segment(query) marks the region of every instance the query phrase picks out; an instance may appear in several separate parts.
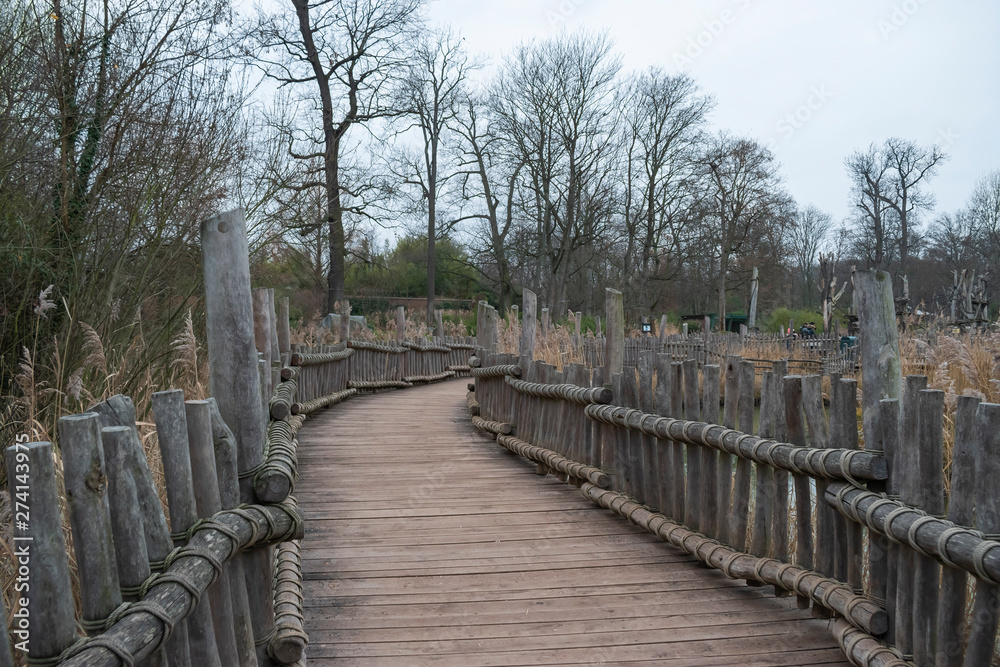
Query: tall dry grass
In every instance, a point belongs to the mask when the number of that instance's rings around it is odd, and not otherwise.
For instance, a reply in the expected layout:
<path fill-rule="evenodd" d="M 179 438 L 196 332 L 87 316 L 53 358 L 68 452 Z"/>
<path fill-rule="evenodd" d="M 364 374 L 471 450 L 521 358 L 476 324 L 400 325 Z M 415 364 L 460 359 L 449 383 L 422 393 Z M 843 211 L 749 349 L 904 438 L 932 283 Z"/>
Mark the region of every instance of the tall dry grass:
<path fill-rule="evenodd" d="M 2 447 L 12 445 L 18 435 L 25 434 L 33 441 L 49 441 L 54 443 L 54 460 L 60 492 L 64 536 L 67 544 L 75 599 L 79 606 L 79 582 L 62 480 L 63 470 L 57 434 L 57 423 L 61 417 L 82 412 L 91 406 L 119 393 L 129 395 L 136 407 L 138 432 L 166 514 L 166 497 L 162 465 L 154 425 L 150 418 L 152 393 L 161 389 L 182 388 L 189 399 L 205 398 L 208 374 L 207 358 L 196 335 L 192 312 L 187 312 L 181 331 L 165 349 L 155 349 L 143 334 L 141 315 L 138 311 L 128 326 L 137 332 L 125 346 L 106 343 L 115 336 L 76 319 L 64 302 L 58 305 L 49 300 L 47 290 L 41 293 L 35 311 L 39 326 L 51 309 L 62 306 L 69 318 L 60 335 L 44 341 L 34 336 L 32 350 L 24 346 L 14 377 L 17 386 L 0 398 L 3 420 Z M 9 619 L 18 608 L 18 597 L 12 593 L 16 570 L 12 550 L 12 530 L 10 498 L 6 488 L 6 473 L 4 469 L 0 494 L 0 588 Z"/>

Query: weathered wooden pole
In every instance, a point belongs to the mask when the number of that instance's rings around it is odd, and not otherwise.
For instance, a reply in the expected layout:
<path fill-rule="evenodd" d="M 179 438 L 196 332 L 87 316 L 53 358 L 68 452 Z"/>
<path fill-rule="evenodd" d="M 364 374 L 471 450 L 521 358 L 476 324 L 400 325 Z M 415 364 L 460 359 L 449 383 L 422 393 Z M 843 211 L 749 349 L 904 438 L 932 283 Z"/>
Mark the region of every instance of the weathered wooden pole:
<path fill-rule="evenodd" d="M 600 314 L 595 317 L 595 337 L 599 339 L 602 335 L 602 327 Z"/>
<path fill-rule="evenodd" d="M 183 391 L 176 389 L 158 392 L 152 394 L 152 402 L 159 446 L 163 463 L 172 533 L 175 542 L 187 542 L 184 534 L 198 519 L 188 441 L 188 434 Z M 192 663 L 197 665 L 222 666 L 213 626 L 212 613 L 209 600 L 202 599 L 187 618 Z"/>
<path fill-rule="evenodd" d="M 614 374 L 623 372 L 624 362 L 624 321 L 623 296 L 620 291 L 610 288 L 606 288 L 606 311 L 607 329 L 605 355 L 605 378 L 610 377 Z"/>
<path fill-rule="evenodd" d="M 278 328 L 278 315 L 274 289 L 269 287 L 267 291 L 268 299 L 268 311 L 269 325 L 268 335 L 271 351 L 270 355 L 272 366 L 280 360 L 280 351 Z M 279 376 L 272 377 L 272 388 L 281 381 Z"/>
<path fill-rule="evenodd" d="M 526 358 L 529 364 L 534 359 L 536 330 L 537 304 L 537 297 L 535 293 L 525 288 L 523 291 L 523 318 L 519 346 L 519 353 L 522 359 Z M 522 368 L 525 373 L 527 368 Z"/>
<path fill-rule="evenodd" d="M 281 354 L 289 353 L 291 349 L 290 336 L 290 321 L 289 298 L 284 296 L 278 303 L 277 324 L 278 349 Z"/>
<path fill-rule="evenodd" d="M 573 342 L 574 348 L 578 350 L 580 347 L 582 339 L 582 312 L 578 311 L 574 313 L 574 323 L 575 325 Z"/>
<path fill-rule="evenodd" d="M 123 600 L 137 601 L 141 585 L 150 576 L 151 572 L 136 488 L 130 469 L 132 428 L 126 426 L 113 426 L 100 429 L 108 482 L 108 496 L 117 567 Z M 160 649 L 145 664 L 160 666 L 166 664 L 164 651 Z"/>
<path fill-rule="evenodd" d="M 208 519 L 222 510 L 219 480 L 216 470 L 215 453 L 212 432 L 211 407 L 207 400 L 186 401 L 184 405 L 196 511 L 199 519 Z M 254 659 L 255 650 L 252 643 L 248 646 L 238 644 L 235 633 L 236 625 L 233 610 L 229 567 L 223 567 L 217 579 L 208 589 L 214 631 L 221 661 L 225 667 L 242 667 Z"/>
<path fill-rule="evenodd" d="M 349 300 L 345 298 L 341 303 L 340 311 L 340 338 L 341 342 L 346 342 L 350 340 L 350 320 L 351 308 Z"/>
<path fill-rule="evenodd" d="M 222 420 L 233 430 L 238 446 L 238 462 L 240 472 L 253 469 L 262 461 L 265 426 L 256 351 L 254 345 L 253 311 L 250 287 L 249 256 L 244 214 L 242 208 L 205 220 L 201 230 L 206 296 L 206 322 L 210 372 L 210 392 L 217 402 Z M 268 550 L 260 549 L 243 555 L 251 613 L 253 617 L 255 636 L 259 639 L 266 638 L 273 627 L 273 601 L 271 593 L 271 565 Z M 251 477 L 247 477 L 241 484 L 241 500 L 250 503 L 254 502 Z M 274 664 L 268 657 L 262 664 Z"/>
<path fill-rule="evenodd" d="M 664 345 L 665 341 L 668 322 L 666 313 L 661 316 L 659 325 L 658 336 L 658 341 L 661 347 Z"/>
<path fill-rule="evenodd" d="M 221 418 L 216 398 L 209 398 L 207 402 L 210 410 L 215 466 L 222 510 L 235 509 L 240 503 L 236 439 L 233 433 Z M 252 618 L 246 586 L 245 566 L 244 558 L 237 557 L 230 560 L 227 564 L 230 574 L 230 589 L 235 626 L 235 635 L 240 652 L 241 667 L 257 667 L 257 660 L 255 651 Z M 249 652 L 244 651 L 242 647 L 249 647 Z M 169 664 L 173 667 L 174 663 L 173 658 Z"/>
<path fill-rule="evenodd" d="M 254 333 L 254 344 L 259 356 L 260 369 L 259 374 L 261 386 L 262 404 L 265 409 L 273 389 L 273 380 L 270 372 L 273 360 L 272 353 L 271 336 L 273 311 L 270 305 L 270 296 L 267 288 L 254 288 L 252 294 Z"/>
<path fill-rule="evenodd" d="M 120 590 L 107 492 L 105 463 L 98 416 L 91 412 L 59 418 L 58 424 L 59 440 L 62 454 L 66 494 L 80 583 L 81 603 L 85 629 L 91 636 L 103 632 L 102 622 L 122 603 Z"/>
<path fill-rule="evenodd" d="M 881 443 L 881 432 L 879 426 L 879 400 L 901 398 L 902 387 L 901 362 L 891 276 L 884 271 L 857 271 L 854 275 L 854 307 L 857 314 L 860 333 L 862 376 L 862 423 L 866 443 Z"/>
<path fill-rule="evenodd" d="M 1000 404 L 979 403 L 976 413 L 976 432 L 978 436 L 975 458 L 977 471 L 975 483 L 975 508 L 976 528 L 985 534 L 994 536 L 1000 532 L 1000 497 L 995 486 L 1000 476 Z M 968 667 L 991 664 L 1000 614 L 1000 586 L 977 578 L 971 625 L 964 666 Z"/>
<path fill-rule="evenodd" d="M 123 395 L 116 395 L 92 407 L 87 411 L 98 414 L 103 428 L 118 426 L 127 427 L 130 435 L 125 443 L 129 450 L 126 462 L 128 472 L 135 486 L 138 511 L 142 519 L 140 525 L 145 541 L 145 551 L 150 563 L 162 563 L 173 548 L 168 526 L 137 429 L 135 408 L 130 398 Z M 186 622 L 176 624 L 165 646 L 166 653 L 170 667 L 191 667 L 188 627 Z"/>
<path fill-rule="evenodd" d="M 751 332 L 756 326 L 757 305 L 759 288 L 758 268 L 753 266 L 752 273 L 750 303 L 747 326 Z"/>
<path fill-rule="evenodd" d="M 547 336 L 550 326 L 550 312 L 548 308 L 543 308 L 542 311 L 541 326 L 541 330 L 542 340 L 547 342 Z"/>
<path fill-rule="evenodd" d="M 443 309 L 434 309 L 435 325 L 435 331 L 434 335 L 439 338 L 442 338 L 444 335 L 443 316 Z"/>
<path fill-rule="evenodd" d="M 6 451 L 6 468 L 9 472 L 8 487 L 13 501 L 26 503 L 29 521 L 15 515 L 12 547 L 15 559 L 20 561 L 18 574 L 28 586 L 19 596 L 22 600 L 20 607 L 12 616 L 10 634 L 15 646 L 27 646 L 33 659 L 55 658 L 77 640 L 73 595 L 68 558 L 62 525 L 59 494 L 55 471 L 52 445 L 48 441 L 12 444 Z"/>
<path fill-rule="evenodd" d="M 974 507 L 976 483 L 978 475 L 977 467 L 976 412 L 981 400 L 977 397 L 958 396 L 955 418 L 955 432 L 951 471 L 951 492 L 949 497 L 947 519 L 959 526 L 974 526 Z M 963 662 L 965 614 L 967 597 L 968 574 L 961 569 L 947 567 L 943 569 L 937 623 L 937 645 L 935 659 L 935 667 L 961 667 Z"/>
<path fill-rule="evenodd" d="M 401 343 L 405 340 L 406 330 L 406 325 L 405 306 L 398 306 L 396 310 L 396 331 L 397 343 Z"/>

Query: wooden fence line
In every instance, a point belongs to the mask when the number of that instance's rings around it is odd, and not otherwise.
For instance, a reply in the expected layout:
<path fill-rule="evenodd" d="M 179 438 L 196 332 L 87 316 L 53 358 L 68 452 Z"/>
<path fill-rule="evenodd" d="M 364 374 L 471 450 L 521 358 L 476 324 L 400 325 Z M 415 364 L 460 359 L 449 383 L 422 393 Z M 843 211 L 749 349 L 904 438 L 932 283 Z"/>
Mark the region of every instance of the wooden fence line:
<path fill-rule="evenodd" d="M 823 376 L 789 374 L 787 360 L 774 361 L 763 373 L 759 405 L 755 403 L 754 379 L 759 361 L 728 354 L 722 366 L 689 356 L 680 361 L 668 338 L 583 340 L 585 364 L 566 364 L 562 370 L 534 359 L 530 349 L 517 354 L 496 354 L 489 328 L 481 334 L 467 405 L 475 425 L 499 444 L 537 462 L 540 475 L 550 473 L 581 488 L 584 495 L 733 577 L 775 586 L 776 595 L 793 595 L 818 618 L 838 617 L 831 630 L 852 662 L 867 665 L 984 665 L 993 663 L 1000 605 L 1000 505 L 995 489 L 1000 476 L 1000 407 L 962 396 L 957 414 L 949 500 L 945 503 L 943 460 L 943 392 L 928 389 L 926 376 L 899 378 L 891 357 L 893 337 L 875 330 L 868 337 L 884 349 L 869 360 L 864 389 L 882 395 L 861 421 L 857 381 L 831 373 L 829 395 L 823 394 Z M 622 373 L 589 362 L 614 357 L 612 352 L 587 354 L 586 347 L 621 340 Z M 866 298 L 892 300 L 876 277 Z M 895 325 L 893 318 L 861 320 L 862 330 Z M 609 295 L 608 324 L 614 326 L 619 305 Z M 698 347 L 681 339 L 686 355 Z M 893 394 L 893 382 L 900 382 L 901 394 Z"/>
<path fill-rule="evenodd" d="M 396 346 L 354 341 L 309 347 L 290 344 L 286 303 L 275 304 L 272 289 L 250 290 L 244 220 L 239 212 L 215 218 L 203 224 L 212 400 L 187 400 L 180 389 L 154 393 L 153 412 L 164 471 L 171 532 L 138 434 L 135 409 L 129 397 L 116 395 L 81 414 L 61 418 L 57 427 L 82 601 L 82 619 L 75 617 L 53 444 L 46 442 L 17 443 L 5 451 L 15 515 L 14 545 L 28 557 L 26 604 L 16 612 L 11 638 L 33 665 L 146 665 L 244 667 L 305 664 L 301 571 L 297 541 L 303 536 L 303 518 L 292 494 L 297 473 L 297 433 L 307 415 L 363 391 L 409 386 L 469 373 L 467 362 L 474 338 L 399 339 Z M 0 666 L 14 664 L 9 645 L 0 641 Z M 88 636 L 78 637 L 78 622 Z"/>

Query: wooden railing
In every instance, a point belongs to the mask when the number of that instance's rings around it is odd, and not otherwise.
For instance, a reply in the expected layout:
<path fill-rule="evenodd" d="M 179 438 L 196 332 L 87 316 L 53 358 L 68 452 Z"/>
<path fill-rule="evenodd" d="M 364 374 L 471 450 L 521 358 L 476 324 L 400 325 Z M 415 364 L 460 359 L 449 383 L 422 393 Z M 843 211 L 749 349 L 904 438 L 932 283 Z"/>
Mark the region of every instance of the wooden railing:
<path fill-rule="evenodd" d="M 0 667 L 13 664 L 12 647 L 31 665 L 114 665 L 137 664 L 203 667 L 301 665 L 308 638 L 302 623 L 302 587 L 298 540 L 303 536 L 303 515 L 293 495 L 298 466 L 297 434 L 307 416 L 362 392 L 409 386 L 466 374 L 472 339 L 397 340 L 395 345 L 349 340 L 349 329 L 343 321 L 344 343 L 312 347 L 290 344 L 286 301 L 275 308 L 272 290 L 251 291 L 242 214 L 228 214 L 207 222 L 204 231 L 210 366 L 214 399 L 188 401 L 179 389 L 154 393 L 152 405 L 169 513 L 168 522 L 138 431 L 132 400 L 120 394 L 58 422 L 59 459 L 50 442 L 20 442 L 5 451 L 15 523 L 13 550 L 19 573 L 9 643 L 0 640 Z M 81 609 L 75 608 L 70 559 L 75 558 Z M 68 508 L 72 554 L 63 533 L 62 496 Z M 207 275 L 227 264 L 240 270 Z M 405 315 L 400 311 L 400 331 L 405 330 Z"/>
<path fill-rule="evenodd" d="M 577 485 L 588 499 L 622 516 L 730 576 L 754 585 L 774 585 L 776 595 L 793 595 L 818 618 L 831 618 L 834 635 L 852 662 L 862 665 L 993 665 L 1000 603 L 1000 495 L 1000 407 L 971 397 L 958 397 L 947 507 L 943 472 L 944 393 L 927 389 L 927 377 L 907 376 L 901 398 L 879 399 L 883 385 L 866 375 L 867 390 L 879 393 L 862 429 L 856 379 L 790 374 L 785 361 L 777 361 L 756 380 L 755 363 L 731 354 L 722 365 L 674 360 L 670 352 L 639 350 L 628 365 L 620 323 L 609 339 L 605 359 L 623 359 L 621 371 L 572 363 L 560 369 L 532 360 L 532 338 L 522 337 L 519 354 L 498 354 L 488 317 L 480 335 L 467 402 L 473 423 L 507 449 L 537 462 L 538 470 Z M 616 309 L 609 306 L 609 332 L 613 332 Z M 877 418 L 877 442 L 867 420 Z M 870 435 L 864 449 L 858 439 L 861 430 Z M 533 327 L 525 307 L 525 329 Z"/>

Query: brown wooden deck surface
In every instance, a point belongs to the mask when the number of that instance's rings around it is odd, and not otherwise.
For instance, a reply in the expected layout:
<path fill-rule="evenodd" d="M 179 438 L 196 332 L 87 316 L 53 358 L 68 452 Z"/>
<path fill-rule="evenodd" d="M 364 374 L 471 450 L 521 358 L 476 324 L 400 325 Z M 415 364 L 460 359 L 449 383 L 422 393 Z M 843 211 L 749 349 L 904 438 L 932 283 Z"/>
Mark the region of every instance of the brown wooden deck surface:
<path fill-rule="evenodd" d="M 302 547 L 309 663 L 316 665 L 498 665 L 646 663 L 680 665 L 848 665 L 825 625 L 795 608 L 794 598 L 775 599 L 770 588 L 753 589 L 697 564 L 694 559 L 584 499 L 575 488 L 535 474 L 533 464 L 507 453 L 471 427 L 465 407 L 466 379 L 353 399 L 309 419 L 299 435 L 300 478 L 295 493 L 308 518 Z"/>

